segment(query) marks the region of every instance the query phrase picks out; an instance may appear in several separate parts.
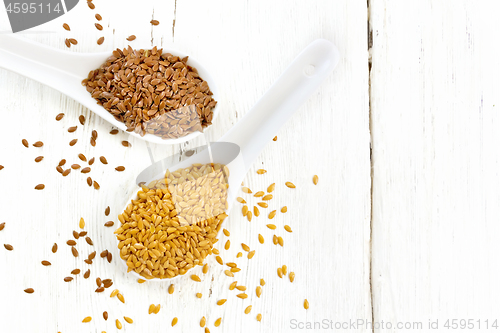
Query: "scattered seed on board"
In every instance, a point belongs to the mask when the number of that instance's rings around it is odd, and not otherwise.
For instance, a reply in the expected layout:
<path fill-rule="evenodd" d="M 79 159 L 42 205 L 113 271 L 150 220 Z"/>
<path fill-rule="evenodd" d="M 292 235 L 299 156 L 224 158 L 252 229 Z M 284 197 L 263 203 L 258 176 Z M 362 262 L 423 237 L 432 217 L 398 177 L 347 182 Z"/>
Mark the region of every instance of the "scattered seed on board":
<path fill-rule="evenodd" d="M 260 203 L 256 203 L 261 207 L 264 208 L 268 208 L 268 204 L 264 202 L 258 202 Z"/>
<path fill-rule="evenodd" d="M 280 236 L 277 237 L 277 238 L 279 245 L 283 247 L 284 243 L 283 238 Z"/>
<path fill-rule="evenodd" d="M 203 316 L 200 321 L 200 327 L 204 327 L 206 323 L 206 318 Z"/>
<path fill-rule="evenodd" d="M 268 224 L 266 225 L 269 229 L 274 230 L 276 229 L 276 226 L 273 224 Z"/>
<path fill-rule="evenodd" d="M 237 285 L 237 281 L 235 281 L 231 283 L 229 287 L 229 290 L 234 290 Z"/>
<path fill-rule="evenodd" d="M 53 243 L 55 244 L 53 245 L 51 250 L 52 250 L 53 253 L 56 253 L 58 248 L 58 247 L 57 243 Z"/>
<path fill-rule="evenodd" d="M 94 179 L 93 184 L 94 188 L 97 190 L 101 189 L 100 188 L 100 186 Z"/>
<path fill-rule="evenodd" d="M 63 26 L 64 29 L 68 31 L 70 31 L 71 30 L 69 25 L 66 23 L 64 23 Z"/>
<path fill-rule="evenodd" d="M 135 35 L 131 35 L 127 38 L 125 38 L 129 41 L 132 41 L 136 39 L 136 36 Z"/>
<path fill-rule="evenodd" d="M 71 170 L 72 169 L 67 169 L 63 171 L 62 175 L 65 177 L 70 174 Z"/>
<path fill-rule="evenodd" d="M 24 290 L 26 293 L 30 294 L 34 293 L 34 289 L 32 288 L 28 288 Z"/>
<path fill-rule="evenodd" d="M 26 139 L 22 139 L 22 144 L 27 148 L 29 148 L 29 144 L 27 140 Z"/>
<path fill-rule="evenodd" d="M 90 237 L 87 236 L 85 239 L 87 243 L 88 244 L 92 246 L 93 246 L 93 242 Z"/>
<path fill-rule="evenodd" d="M 247 203 L 246 202 L 243 198 L 239 197 L 237 197 L 237 201 L 243 204 Z"/>
<path fill-rule="evenodd" d="M 235 296 L 239 297 L 237 298 L 245 299 L 249 296 L 248 295 L 244 293 L 241 293 Z"/>
<path fill-rule="evenodd" d="M 78 41 L 76 39 L 72 38 L 70 38 L 69 41 L 72 45 L 77 45 L 78 43 Z"/>
<path fill-rule="evenodd" d="M 285 265 L 282 266 L 282 270 L 284 277 L 287 273 L 287 266 Z"/>
<path fill-rule="evenodd" d="M 226 229 L 223 229 L 223 232 L 225 236 L 230 236 L 230 232 Z"/>
<path fill-rule="evenodd" d="M 131 147 L 131 144 L 127 141 L 122 141 L 122 145 L 125 147 Z"/>
<path fill-rule="evenodd" d="M 268 216 L 269 219 L 273 219 L 276 215 L 276 210 L 274 210 L 270 212 Z"/>
<path fill-rule="evenodd" d="M 151 20 L 150 23 L 155 26 L 159 25 L 159 21 L 157 20 Z"/>
<path fill-rule="evenodd" d="M 319 176 L 315 175 L 313 177 L 313 181 L 314 185 L 317 185 L 318 183 L 319 178 L 317 177 Z"/>
<path fill-rule="evenodd" d="M 80 168 L 82 167 L 78 164 L 74 164 L 70 167 L 75 170 Z"/>
<path fill-rule="evenodd" d="M 119 133 L 118 129 L 112 129 L 110 132 L 111 135 L 115 135 Z"/>
<path fill-rule="evenodd" d="M 80 273 L 80 269 L 75 269 L 71 271 L 71 274 L 76 275 L 78 275 Z"/>
<path fill-rule="evenodd" d="M 220 256 L 216 256 L 216 261 L 221 265 L 223 265 L 223 262 Z"/>
<path fill-rule="evenodd" d="M 307 299 L 305 299 L 303 304 L 305 309 L 307 309 L 305 310 L 309 309 L 309 303 Z"/>
<path fill-rule="evenodd" d="M 247 245 L 243 243 L 241 243 L 241 245 L 244 251 L 248 252 L 249 250 L 250 252 L 250 247 Z"/>
<path fill-rule="evenodd" d="M 273 244 L 276 245 L 278 244 L 278 237 L 275 235 L 273 235 Z"/>
<path fill-rule="evenodd" d="M 4 222 L 0 224 L 0 231 L 1 231 L 5 228 L 5 224 L 7 223 Z"/>
<path fill-rule="evenodd" d="M 249 194 L 253 192 L 247 187 L 242 187 L 242 191 L 245 193 L 248 193 Z"/>
<path fill-rule="evenodd" d="M 243 216 L 246 216 L 248 211 L 248 206 L 246 205 L 245 204 L 242 208 L 242 212 Z"/>
<path fill-rule="evenodd" d="M 108 164 L 107 159 L 103 156 L 102 156 L 99 158 L 102 164 Z"/>
<path fill-rule="evenodd" d="M 88 164 L 91 165 L 93 165 L 95 160 L 95 158 L 93 157 L 89 160 Z"/>
<path fill-rule="evenodd" d="M 276 135 L 273 139 L 273 141 L 277 141 L 278 137 Z"/>
<path fill-rule="evenodd" d="M 250 211 L 248 211 L 246 215 L 248 221 L 251 222 L 252 218 L 252 212 Z"/>
<path fill-rule="evenodd" d="M 245 314 L 249 314 L 251 312 L 252 306 L 253 305 L 249 305 L 244 311 Z"/>
<path fill-rule="evenodd" d="M 191 279 L 194 281 L 198 282 L 202 282 L 201 281 L 200 277 L 194 274 L 192 276 L 191 274 Z"/>
<path fill-rule="evenodd" d="M 176 325 L 178 321 L 178 318 L 176 317 L 174 317 L 171 324 L 172 327 Z"/>
<path fill-rule="evenodd" d="M 105 321 L 107 321 L 109 317 L 108 313 L 106 312 L 108 311 L 104 311 L 103 313 L 103 317 Z"/>
<path fill-rule="evenodd" d="M 273 195 L 271 194 L 267 194 L 269 195 L 266 195 L 263 197 L 262 198 L 263 201 L 268 201 L 272 199 L 273 197 Z"/>
<path fill-rule="evenodd" d="M 124 316 L 124 320 L 128 323 L 131 324 L 133 323 L 133 320 L 131 318 Z"/>
<path fill-rule="evenodd" d="M 219 300 L 218 300 L 216 304 L 220 306 L 224 304 L 227 300 L 228 299 L 221 299 Z"/>
<path fill-rule="evenodd" d="M 265 193 L 263 191 L 259 191 L 255 193 L 254 196 L 255 197 L 263 197 Z"/>
<path fill-rule="evenodd" d="M 168 289 L 168 293 L 171 294 L 175 293 L 174 292 L 174 284 L 171 284 Z"/>
<path fill-rule="evenodd" d="M 96 20 L 101 21 L 102 20 L 102 16 L 101 15 L 97 13 L 96 15 L 95 13 L 95 16 Z"/>
<path fill-rule="evenodd" d="M 282 214 L 283 213 L 286 213 L 287 211 L 287 206 L 283 206 L 281 209 Z"/>
<path fill-rule="evenodd" d="M 56 121 L 60 121 L 64 116 L 66 114 L 62 113 L 59 113 L 61 114 L 56 115 Z"/>
<path fill-rule="evenodd" d="M 256 294 L 259 299 L 262 293 L 262 288 L 261 286 L 257 286 L 256 289 Z"/>
<path fill-rule="evenodd" d="M 157 304 L 154 310 L 154 313 L 157 314 L 159 313 L 161 306 L 160 304 Z"/>
<path fill-rule="evenodd" d="M 285 225 L 284 228 L 286 231 L 291 233 L 292 231 L 291 227 L 289 225 Z"/>
<path fill-rule="evenodd" d="M 230 240 L 226 240 L 228 241 L 226 242 L 224 247 L 226 251 L 227 250 L 230 248 Z"/>
<path fill-rule="evenodd" d="M 110 208 L 108 205 L 107 208 L 105 210 L 105 216 L 109 216 L 110 212 Z"/>
<path fill-rule="evenodd" d="M 118 292 L 117 297 L 120 301 L 120 302 L 125 303 L 125 301 L 124 297 L 120 292 L 119 294 Z"/>
<path fill-rule="evenodd" d="M 35 162 L 37 163 L 43 160 L 44 157 L 43 156 L 39 156 L 35 158 Z"/>
<path fill-rule="evenodd" d="M 257 174 L 263 174 L 267 172 L 267 170 L 263 169 L 258 169 L 257 172 Z"/>
<path fill-rule="evenodd" d="M 254 214 L 256 217 L 260 216 L 260 212 L 258 208 L 255 206 L 254 205 L 253 212 L 254 210 Z"/>
<path fill-rule="evenodd" d="M 115 224 L 114 223 L 113 221 L 109 221 L 105 223 L 104 226 L 107 227 L 111 227 Z"/>
<path fill-rule="evenodd" d="M 225 275 L 226 275 L 230 277 L 234 277 L 233 271 L 232 273 L 230 270 L 226 270 L 224 271 Z"/>
<path fill-rule="evenodd" d="M 79 254 L 76 248 L 75 247 L 71 247 L 71 250 L 74 257 L 78 257 L 79 255 Z"/>
<path fill-rule="evenodd" d="M 275 187 L 275 183 L 273 183 L 267 188 L 267 192 L 270 193 L 274 191 Z"/>
<path fill-rule="evenodd" d="M 91 321 L 92 319 L 92 317 L 88 316 L 89 317 L 85 317 L 82 321 L 83 323 L 87 323 Z"/>
<path fill-rule="evenodd" d="M 79 225 L 80 229 L 84 229 L 85 225 L 85 222 L 83 218 L 80 218 Z"/>
<path fill-rule="evenodd" d="M 264 237 L 260 234 L 258 234 L 258 239 L 261 244 L 264 244 Z"/>
<path fill-rule="evenodd" d="M 81 173 L 85 173 L 83 174 L 88 173 L 92 170 L 91 169 L 90 167 L 86 167 L 82 169 L 81 172 Z"/>
<path fill-rule="evenodd" d="M 249 252 L 247 256 L 248 259 L 252 259 L 255 254 L 255 250 L 253 250 Z"/>
<path fill-rule="evenodd" d="M 279 277 L 280 278 L 284 277 L 283 276 L 282 268 L 280 266 L 277 270 L 277 274 Z"/>
<path fill-rule="evenodd" d="M 90 269 L 88 270 L 84 273 L 83 277 L 86 279 L 90 277 Z"/>
<path fill-rule="evenodd" d="M 125 170 L 125 167 L 123 166 L 119 166 L 115 168 L 116 171 L 121 172 Z"/>
<path fill-rule="evenodd" d="M 262 277 L 260 280 L 260 285 L 263 286 L 265 285 L 265 281 Z"/>
<path fill-rule="evenodd" d="M 93 10 L 94 8 L 95 10 L 95 5 L 90 1 L 87 1 L 88 7 Z"/>
<path fill-rule="evenodd" d="M 59 162 L 58 166 L 62 166 L 61 167 L 66 164 L 66 160 L 64 159 L 63 159 Z"/>
<path fill-rule="evenodd" d="M 97 43 L 98 45 L 102 45 L 105 39 L 105 37 L 100 37 L 99 39 L 98 37 Z"/>
<path fill-rule="evenodd" d="M 66 38 L 65 40 L 65 44 L 69 49 L 71 47 L 71 43 L 70 43 L 69 39 Z"/>
<path fill-rule="evenodd" d="M 289 274 L 289 278 L 290 282 L 291 282 L 293 283 L 295 278 L 295 274 L 294 272 L 290 272 Z"/>
<path fill-rule="evenodd" d="M 42 141 L 38 141 L 34 143 L 33 146 L 39 148 L 43 146 L 43 142 Z"/>
<path fill-rule="evenodd" d="M 92 177 L 88 177 L 87 179 L 87 183 L 89 187 L 92 186 L 93 182 L 91 178 Z"/>
<path fill-rule="evenodd" d="M 202 298 L 202 293 L 196 293 L 196 297 L 198 298 Z"/>
<path fill-rule="evenodd" d="M 203 274 L 206 274 L 208 271 L 208 265 L 209 264 L 205 263 L 202 270 Z"/>
<path fill-rule="evenodd" d="M 244 286 L 236 286 L 236 289 L 242 291 L 246 291 L 246 287 Z"/>
<path fill-rule="evenodd" d="M 112 259 L 112 254 L 113 253 L 109 252 L 107 254 L 107 259 L 108 263 L 111 263 Z"/>
<path fill-rule="evenodd" d="M 75 246 L 76 245 L 76 241 L 72 240 L 68 240 L 67 243 L 67 245 L 71 246 Z"/>
<path fill-rule="evenodd" d="M 238 258 L 242 257 L 242 253 L 240 252 L 238 252 L 236 256 Z"/>
<path fill-rule="evenodd" d="M 94 148 L 96 145 L 96 141 L 92 136 L 90 139 L 90 143 Z"/>
<path fill-rule="evenodd" d="M 155 307 L 154 303 L 153 305 L 152 303 L 149 307 L 148 312 L 150 314 L 154 313 Z"/>
<path fill-rule="evenodd" d="M 4 166 L 2 165 L 0 165 L 0 170 L 4 169 Z"/>
<path fill-rule="evenodd" d="M 214 323 L 215 328 L 216 327 L 219 327 L 221 323 L 222 318 L 218 318 Z"/>
<path fill-rule="evenodd" d="M 69 282 L 73 280 L 73 277 L 65 277 L 64 280 L 65 282 Z"/>
<path fill-rule="evenodd" d="M 74 139 L 70 141 L 69 145 L 72 146 L 73 146 L 77 143 L 78 139 Z"/>
<path fill-rule="evenodd" d="M 46 187 L 45 186 L 44 184 L 39 184 L 35 186 L 35 189 L 38 190 L 42 190 Z"/>
<path fill-rule="evenodd" d="M 120 321 L 117 319 L 116 320 L 116 326 L 118 329 L 122 329 L 122 325 Z"/>
<path fill-rule="evenodd" d="M 292 183 L 290 182 L 286 182 L 285 185 L 290 188 L 296 188 L 296 186 Z"/>

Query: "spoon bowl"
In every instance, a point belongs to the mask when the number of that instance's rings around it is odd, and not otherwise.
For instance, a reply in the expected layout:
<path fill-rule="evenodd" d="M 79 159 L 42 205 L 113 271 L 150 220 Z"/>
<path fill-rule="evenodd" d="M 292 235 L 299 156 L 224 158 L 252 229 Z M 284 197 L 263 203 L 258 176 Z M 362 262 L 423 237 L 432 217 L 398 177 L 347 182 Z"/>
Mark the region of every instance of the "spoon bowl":
<path fill-rule="evenodd" d="M 96 53 L 78 53 L 52 48 L 17 36 L 13 34 L 0 34 L 0 67 L 17 73 L 47 85 L 74 99 L 116 127 L 124 131 L 128 130 L 125 124 L 117 120 L 95 100 L 82 84 L 82 80 L 86 78 L 90 71 L 97 69 L 112 55 L 111 51 Z M 150 134 L 141 135 L 134 132 L 127 132 L 133 136 L 156 144 L 179 144 L 193 139 L 203 132 L 194 132 L 178 138 L 166 139 Z M 190 56 L 186 64 L 197 69 L 199 74 L 208 84 L 213 94 L 214 100 L 218 101 L 219 93 L 215 80 L 206 67 Z M 171 48 L 163 49 L 163 53 L 169 53 L 182 58 L 188 55 L 180 51 Z M 218 116 L 218 105 L 213 110 L 213 124 Z"/>

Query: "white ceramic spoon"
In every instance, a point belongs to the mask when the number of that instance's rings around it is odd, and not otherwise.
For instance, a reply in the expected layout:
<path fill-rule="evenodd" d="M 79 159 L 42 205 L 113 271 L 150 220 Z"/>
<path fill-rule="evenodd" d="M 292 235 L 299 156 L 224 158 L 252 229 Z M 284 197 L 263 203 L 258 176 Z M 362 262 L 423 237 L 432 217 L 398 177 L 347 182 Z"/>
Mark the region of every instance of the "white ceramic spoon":
<path fill-rule="evenodd" d="M 125 124 L 117 120 L 96 101 L 81 83 L 88 75 L 90 71 L 98 68 L 112 55 L 111 51 L 99 53 L 77 53 L 53 48 L 10 34 L 0 33 L 0 67 L 17 73 L 47 85 L 74 99 L 119 129 L 126 131 Z M 194 132 L 182 137 L 174 139 L 163 139 L 150 133 L 142 136 L 134 132 L 129 132 L 129 134 L 153 143 L 162 144 L 176 144 L 185 142 L 192 139 L 201 134 L 201 132 Z M 195 60 L 189 57 L 187 64 L 197 69 L 200 75 L 208 84 L 216 101 L 219 97 L 219 92 L 212 76 L 207 69 Z M 186 57 L 184 53 L 171 49 L 163 49 L 163 53 L 170 53 L 177 56 Z M 213 111 L 212 123 L 214 123 L 218 114 L 218 109 L 217 105 Z M 152 47 L 145 47 L 142 49 L 149 49 Z"/>
<path fill-rule="evenodd" d="M 338 50 L 330 41 L 318 39 L 305 48 L 251 110 L 227 133 L 217 142 L 211 145 L 211 155 L 207 148 L 181 162 L 174 165 L 168 165 L 170 158 L 157 162 L 142 172 L 140 176 L 146 183 L 163 178 L 167 169 L 172 172 L 182 168 L 186 168 L 196 163 L 220 163 L 228 166 L 230 174 L 228 181 L 229 185 L 228 201 L 229 207 L 226 213 L 228 214 L 235 200 L 241 184 L 248 170 L 255 159 L 276 134 L 281 127 L 320 85 L 336 66 L 340 58 Z M 137 199 L 136 191 L 125 206 L 123 212 L 131 201 Z M 132 270 L 133 275 L 138 278 L 144 278 Z M 164 281 L 156 278 L 149 281 Z M 180 275 L 173 278 L 164 280 L 171 281 Z M 126 268 L 125 261 L 121 260 Z"/>

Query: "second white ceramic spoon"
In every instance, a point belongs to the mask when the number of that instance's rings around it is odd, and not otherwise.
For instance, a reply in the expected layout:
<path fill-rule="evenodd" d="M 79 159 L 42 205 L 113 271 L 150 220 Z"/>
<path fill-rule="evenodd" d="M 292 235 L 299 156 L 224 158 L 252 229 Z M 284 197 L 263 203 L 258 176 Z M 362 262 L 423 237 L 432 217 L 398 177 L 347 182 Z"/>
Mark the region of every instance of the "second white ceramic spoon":
<path fill-rule="evenodd" d="M 152 175 L 150 179 L 143 179 L 147 182 L 163 178 L 167 169 L 172 172 L 182 168 L 187 168 L 196 163 L 206 164 L 211 163 L 220 163 L 226 165 L 229 169 L 230 175 L 228 179 L 229 188 L 228 199 L 229 208 L 225 211 L 228 215 L 240 189 L 240 185 L 253 162 L 258 156 L 262 150 L 272 139 L 281 127 L 323 82 L 335 68 L 340 58 L 337 48 L 329 41 L 319 38 L 304 49 L 265 94 L 247 114 L 227 133 L 217 142 L 211 145 L 211 151 L 205 149 L 183 161 L 174 165 L 165 165 L 164 161 L 157 162 L 142 173 Z M 138 194 L 134 193 L 123 210 L 124 211 L 130 202 L 137 199 Z M 144 278 L 132 270 L 133 277 Z M 164 281 L 157 278 L 149 281 Z M 125 261 L 121 260 L 126 268 Z M 169 281 L 173 279 L 163 279 Z"/>

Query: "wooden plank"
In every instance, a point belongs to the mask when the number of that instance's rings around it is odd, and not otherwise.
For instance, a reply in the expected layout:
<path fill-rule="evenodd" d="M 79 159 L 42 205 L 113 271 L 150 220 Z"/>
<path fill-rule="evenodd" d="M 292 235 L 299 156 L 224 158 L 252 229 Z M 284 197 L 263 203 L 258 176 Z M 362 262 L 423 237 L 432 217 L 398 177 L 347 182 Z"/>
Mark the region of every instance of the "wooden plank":
<path fill-rule="evenodd" d="M 500 25 L 495 14 L 500 9 L 497 2 L 456 1 L 452 2 L 371 0 L 371 21 L 373 32 L 371 83 L 371 101 L 373 153 L 373 280 L 375 320 L 423 322 L 423 328 L 428 330 L 428 320 L 439 320 L 440 332 L 447 319 L 495 320 L 499 303 L 498 270 L 495 263 L 500 251 L 500 247 L 495 237 L 498 233 L 499 164 L 498 99 L 500 69 L 498 61 L 500 49 L 493 41 Z M 402 331 L 394 328 L 383 332 Z M 476 321 L 473 332 L 479 327 Z"/>
<path fill-rule="evenodd" d="M 221 332 L 249 331 L 262 332 L 291 330 L 293 322 L 371 318 L 369 285 L 370 189 L 368 102 L 368 68 L 366 48 L 366 3 L 362 1 L 269 2 L 175 1 L 162 2 L 142 1 L 139 7 L 133 1 L 95 2 L 97 10 L 92 12 L 84 2 L 64 17 L 32 30 L 26 37 L 63 49 L 63 39 L 71 35 L 80 40 L 74 50 L 78 52 L 108 50 L 127 45 L 126 37 L 133 33 L 139 38 L 130 45 L 154 44 L 183 50 L 210 67 L 217 76 L 221 95 L 219 120 L 200 138 L 187 144 L 170 146 L 150 145 L 154 160 L 218 139 L 245 114 L 301 50 L 316 38 L 326 38 L 336 43 L 344 56 L 336 71 L 278 134 L 278 142 L 270 142 L 244 181 L 255 191 L 264 190 L 271 183 L 276 182 L 275 199 L 250 223 L 242 218 L 239 205 L 232 211 L 225 226 L 231 233 L 231 250 L 221 249 L 228 238 L 222 235 L 217 245 L 224 260 L 237 262 L 242 271 L 235 276 L 238 284 L 247 286 L 248 300 L 237 299 L 227 288 L 231 281 L 211 256 L 208 261 L 211 268 L 201 283 L 192 282 L 187 276 L 176 282 L 174 296 L 167 293 L 169 282 L 139 284 L 125 273 L 118 257 L 112 231 L 103 227 L 103 223 L 116 217 L 135 188 L 135 176 L 151 163 L 146 144 L 123 133 L 113 136 L 107 134 L 112 127 L 60 93 L 4 70 L 0 70 L 0 109 L 6 114 L 16 114 L 16 126 L 6 126 L 0 133 L 1 164 L 0 183 L 10 191 L 0 194 L 3 209 L 0 219 L 8 224 L 0 234 L 0 244 L 11 243 L 16 248 L 12 253 L 0 248 L 1 278 L 0 292 L 5 299 L 20 300 L 0 305 L 5 330 L 79 332 L 113 330 L 115 319 L 130 316 L 136 322 L 126 330 L 159 332 L 169 326 L 174 315 L 179 318 L 177 330 L 186 331 L 199 327 L 199 319 L 204 315 L 212 332 L 215 319 L 222 317 Z M 71 256 L 66 242 L 83 215 L 97 251 L 112 250 L 114 257 L 111 266 L 98 257 L 91 266 Z M 91 174 L 102 186 L 100 191 L 87 187 L 84 176 L 74 171 L 64 179 L 54 169 L 61 157 L 75 164 L 80 151 L 88 157 L 106 155 L 110 165 L 95 163 Z M 96 276 L 114 279 L 114 286 L 123 292 L 127 303 L 94 293 Z M 278 228 L 275 232 L 266 228 L 268 211 L 288 205 L 288 212 L 273 219 Z M 87 280 L 80 277 L 69 284 L 61 280 L 77 267 L 85 271 L 89 266 L 93 275 Z M 294 283 L 277 278 L 276 269 L 284 264 L 297 275 Z M 243 242 L 257 251 L 253 260 L 235 257 Z M 23 148 L 22 138 L 45 141 L 43 149 Z M 102 15 L 105 29 L 99 33 L 93 26 L 95 11 Z M 261 299 L 254 296 L 260 277 L 267 281 Z M 159 315 L 147 315 L 147 308 L 152 303 L 163 306 Z M 88 145 L 92 129 L 99 131 L 97 148 Z M 84 257 L 94 249 L 79 241 L 78 248 Z M 284 248 L 272 244 L 273 233 L 284 238 Z M 86 126 L 80 126 L 77 119 L 81 113 L 87 117 Z M 45 191 L 32 190 L 37 183 L 46 183 Z M 49 251 L 55 241 L 61 250 L 55 255 Z M 214 305 L 220 297 L 229 299 L 223 307 Z M 285 180 L 297 184 L 295 191 L 284 186 Z M 53 119 L 61 111 L 67 116 L 59 123 Z M 72 26 L 71 34 L 60 27 L 66 21 Z M 117 173 L 111 167 L 125 165 L 126 172 Z M 38 154 L 46 157 L 39 165 L 32 161 Z M 131 140 L 132 148 L 121 147 L 121 140 Z M 161 24 L 153 29 L 149 23 L 153 16 Z M 66 128 L 78 124 L 77 133 L 69 134 Z M 100 48 L 95 41 L 104 34 L 106 41 Z M 52 267 L 44 267 L 39 262 L 45 259 L 52 261 Z M 36 291 L 31 296 L 21 291 L 32 286 Z M 306 312 L 302 304 L 306 297 L 312 306 Z M 257 242 L 259 232 L 266 238 L 264 246 Z M 94 318 L 90 324 L 80 323 L 86 315 Z M 318 186 L 311 184 L 314 173 L 320 178 Z M 106 323 L 101 317 L 105 309 L 111 316 Z M 243 309 L 251 303 L 254 307 L 248 316 Z M 74 148 L 67 144 L 73 138 L 80 139 Z M 264 176 L 255 174 L 260 167 L 268 170 Z M 103 215 L 108 204 L 112 208 L 109 218 Z M 258 312 L 264 316 L 260 324 L 254 319 Z M 294 232 L 289 234 L 282 228 L 287 223 Z M 255 205 L 257 200 L 247 194 L 246 200 Z M 202 300 L 195 298 L 196 292 L 203 292 Z M 51 30 L 55 33 L 32 33 Z"/>

